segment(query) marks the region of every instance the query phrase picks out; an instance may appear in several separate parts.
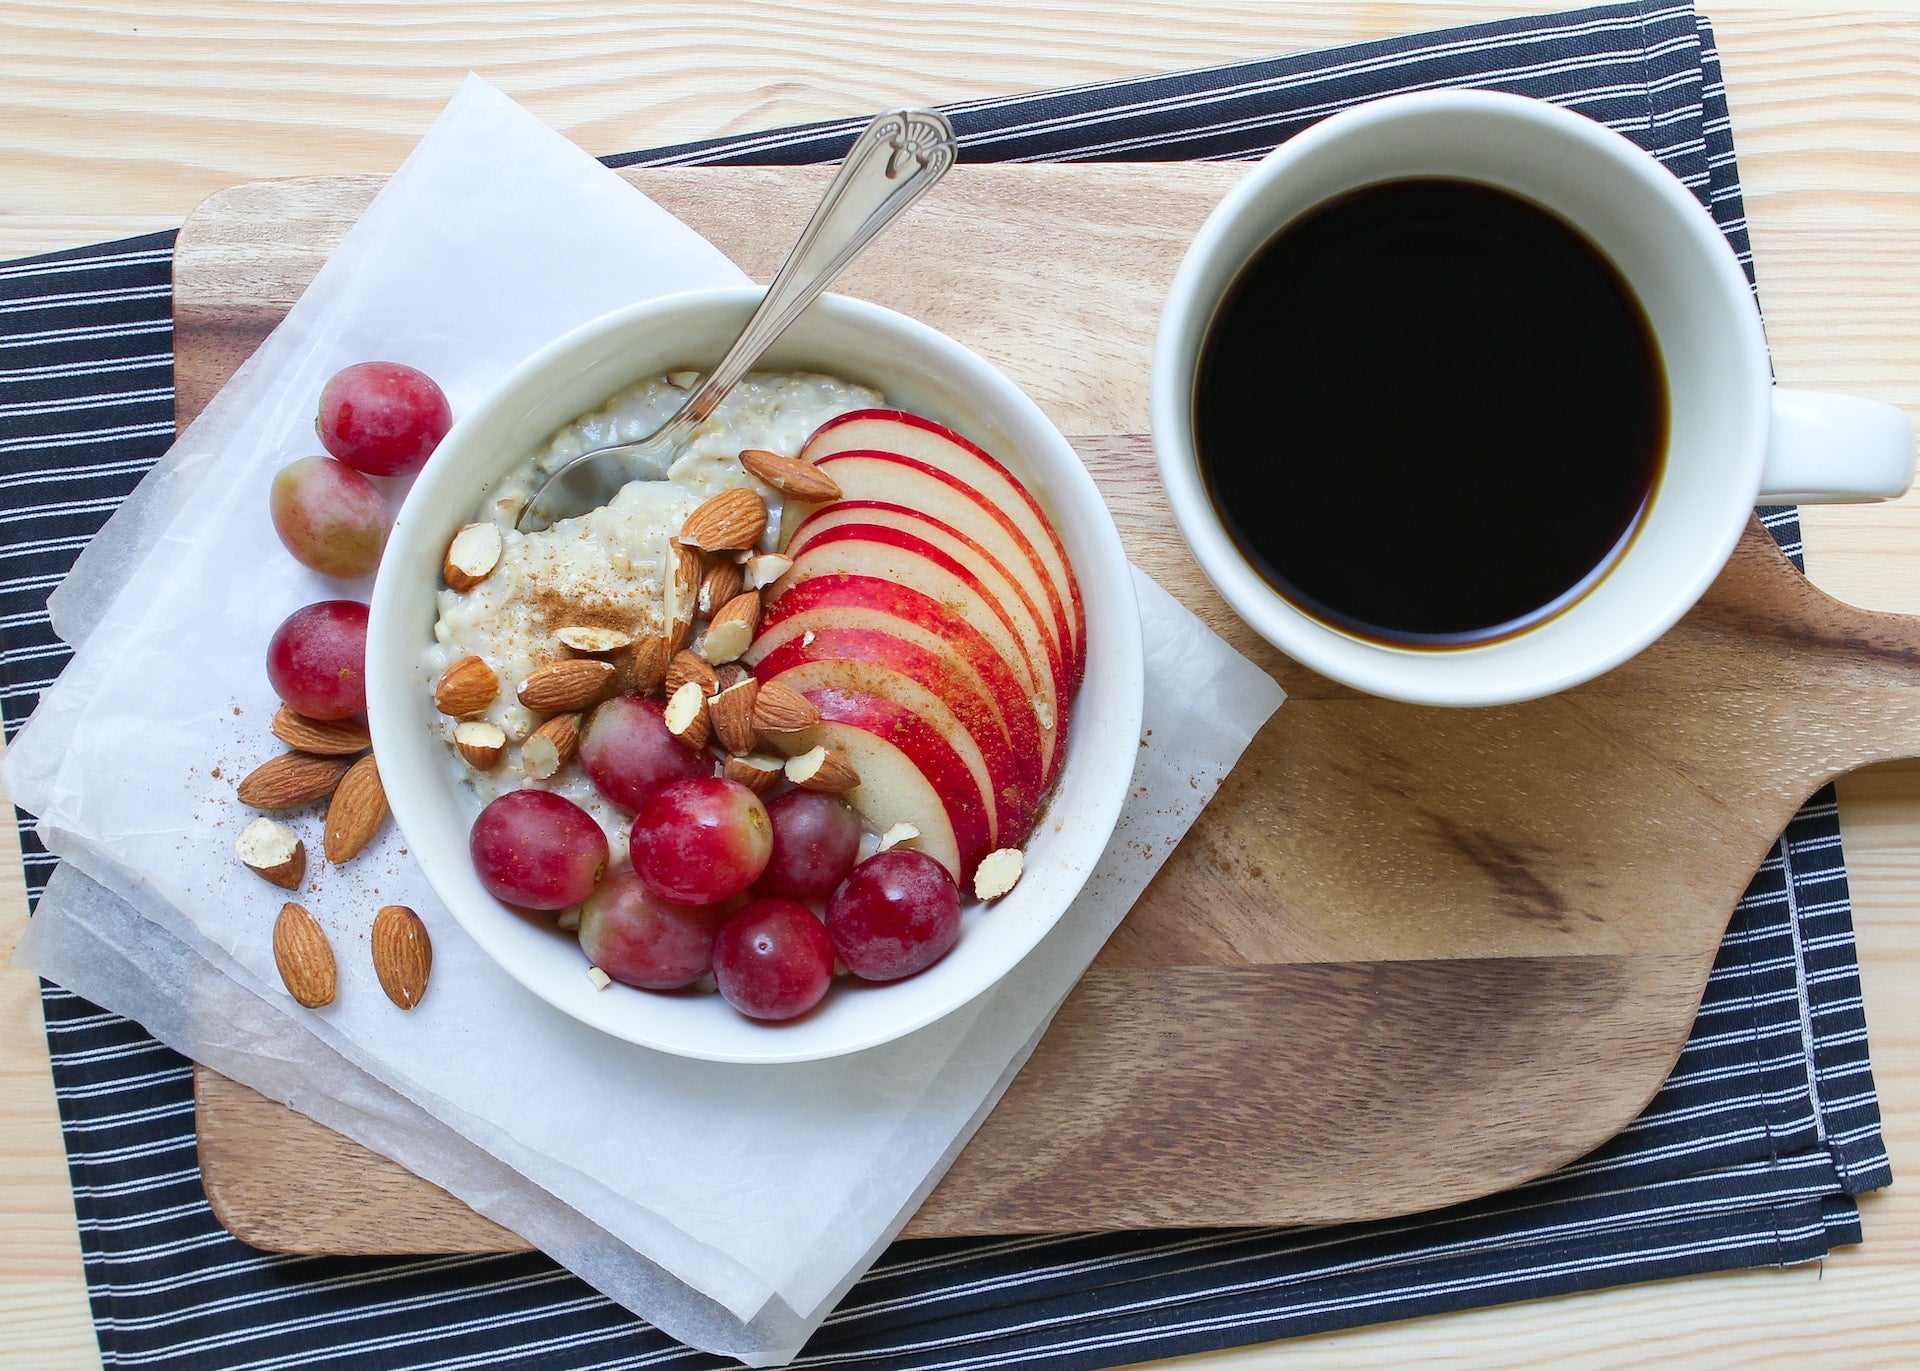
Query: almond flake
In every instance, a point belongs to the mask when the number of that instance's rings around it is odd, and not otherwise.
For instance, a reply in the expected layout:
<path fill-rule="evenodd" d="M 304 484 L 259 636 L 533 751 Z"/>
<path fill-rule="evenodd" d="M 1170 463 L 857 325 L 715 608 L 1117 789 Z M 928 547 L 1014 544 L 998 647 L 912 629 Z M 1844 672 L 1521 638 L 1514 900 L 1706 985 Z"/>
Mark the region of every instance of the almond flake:
<path fill-rule="evenodd" d="M 556 921 L 556 926 L 560 931 L 576 932 L 581 922 L 581 911 L 578 906 L 561 912 Z"/>
<path fill-rule="evenodd" d="M 760 554 L 751 558 L 746 565 L 744 579 L 744 588 L 757 590 L 773 584 L 792 568 L 792 560 L 779 554 Z"/>
<path fill-rule="evenodd" d="M 587 970 L 587 978 L 596 991 L 604 991 L 609 988 L 612 983 L 611 977 L 603 970 L 597 966 L 590 965 Z"/>
<path fill-rule="evenodd" d="M 679 370 L 666 373 L 665 378 L 669 384 L 683 391 L 690 391 L 698 384 L 701 373 L 691 370 Z"/>
<path fill-rule="evenodd" d="M 554 635 L 556 639 L 569 648 L 580 652 L 593 654 L 613 652 L 631 645 L 633 641 L 632 635 L 616 630 L 582 626 L 573 626 L 558 629 Z"/>
<path fill-rule="evenodd" d="M 920 838 L 920 832 L 914 824 L 907 822 L 900 822 L 891 826 L 880 836 L 876 850 L 883 852 Z"/>
<path fill-rule="evenodd" d="M 976 868 L 973 881 L 976 898 L 986 902 L 1005 895 L 1012 889 L 1022 874 L 1024 862 L 1022 851 L 1014 848 L 1002 848 L 984 856 Z"/>
<path fill-rule="evenodd" d="M 450 542 L 443 561 L 443 577 L 448 587 L 458 592 L 468 591 L 486 579 L 497 566 L 503 553 L 503 538 L 499 527 L 492 523 L 467 524 L 458 531 Z"/>

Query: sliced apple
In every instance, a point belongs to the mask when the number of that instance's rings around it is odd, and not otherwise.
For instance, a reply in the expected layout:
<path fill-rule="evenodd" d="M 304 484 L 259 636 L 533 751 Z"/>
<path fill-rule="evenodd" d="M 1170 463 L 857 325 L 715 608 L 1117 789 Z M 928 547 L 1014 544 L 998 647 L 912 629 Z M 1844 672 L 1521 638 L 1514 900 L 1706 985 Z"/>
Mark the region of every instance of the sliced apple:
<path fill-rule="evenodd" d="M 1074 646 L 1072 618 L 1043 563 L 1012 519 L 959 479 L 928 465 L 892 453 L 844 452 L 823 459 L 823 469 L 833 476 L 847 499 L 884 503 L 924 512 L 961 533 L 992 555 L 1022 583 L 1031 599 L 1053 622 L 1054 641 L 1066 645 L 1065 659 L 1072 668 L 1067 679 L 1077 680 L 1077 650 Z M 800 527 L 813 515 L 800 516 Z"/>
<path fill-rule="evenodd" d="M 936 667 L 931 686 L 891 663 L 857 660 L 837 654 L 847 643 L 843 635 L 819 635 L 811 645 L 793 641 L 761 663 L 756 675 L 763 681 L 778 681 L 804 695 L 816 689 L 835 688 L 871 695 L 894 703 L 918 716 L 946 741 L 968 769 L 985 801 L 993 847 L 1019 846 L 1026 840 L 1038 794 L 1033 788 L 1039 774 L 1015 754 L 1001 728 L 1000 717 L 989 701 L 959 686 L 950 674 L 943 680 Z M 917 654 L 901 642 L 893 640 L 897 663 L 906 664 Z M 921 653 L 913 664 L 924 668 L 935 663 L 932 655 Z"/>
<path fill-rule="evenodd" d="M 827 422 L 812 436 L 800 456 L 816 464 L 831 455 L 854 451 L 888 451 L 955 476 L 1012 519 L 1042 560 L 1061 604 L 1068 611 L 1076 683 L 1085 658 L 1084 611 L 1071 563 L 1052 523 L 1028 488 L 1002 463 L 963 436 L 928 419 L 902 411 L 866 410 L 849 412 Z"/>
<path fill-rule="evenodd" d="M 1037 694 L 1030 674 L 1022 673 L 1006 651 L 1004 629 L 999 643 L 980 631 L 944 600 L 886 577 L 848 572 L 822 572 L 784 588 L 763 617 L 761 631 L 747 659 L 757 662 L 790 632 L 789 620 L 816 610 L 831 610 L 822 616 L 825 626 L 853 626 L 844 616 L 848 610 L 879 611 L 889 621 L 925 632 L 959 655 L 980 676 L 1001 713 L 1017 746 L 1029 727 L 1033 728 L 1045 784 L 1050 784 L 1064 755 L 1057 742 L 1064 735 L 1052 692 Z M 812 622 L 807 631 L 819 631 Z"/>
<path fill-rule="evenodd" d="M 805 693 L 821 712 L 822 722 L 795 734 L 766 734 L 762 741 L 791 757 L 823 743 L 847 761 L 860 776 L 860 783 L 845 795 L 876 830 L 884 831 L 899 823 L 910 823 L 920 831 L 919 847 L 947 867 L 964 889 L 974 868 L 992 847 L 985 803 L 964 763 L 926 721 L 896 704 L 864 693 L 836 688 L 818 688 Z"/>
<path fill-rule="evenodd" d="M 914 540 L 914 545 L 925 544 L 960 565 L 985 594 L 1007 610 L 1027 647 L 1030 660 L 1046 659 L 1056 683 L 1056 694 L 1072 691 L 1072 671 L 1067 656 L 1070 646 L 1059 639 L 1057 622 L 1037 605 L 1025 585 L 1000 560 L 968 536 L 929 514 L 886 502 L 869 500 L 844 500 L 813 512 L 793 533 L 788 552 L 794 557 L 819 538 L 851 536 L 844 530 L 874 528 L 890 530 L 888 536 Z"/>

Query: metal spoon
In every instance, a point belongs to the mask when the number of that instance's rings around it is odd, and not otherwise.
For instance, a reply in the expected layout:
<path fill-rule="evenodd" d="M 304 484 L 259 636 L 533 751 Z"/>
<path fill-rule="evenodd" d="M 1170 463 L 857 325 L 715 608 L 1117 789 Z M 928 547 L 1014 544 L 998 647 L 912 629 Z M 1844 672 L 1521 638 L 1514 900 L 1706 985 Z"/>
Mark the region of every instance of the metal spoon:
<path fill-rule="evenodd" d="M 957 141 L 948 119 L 932 110 L 893 110 L 877 116 L 855 142 L 756 310 L 726 354 L 674 416 L 645 440 L 598 449 L 579 456 L 549 476 L 523 508 L 515 526 L 534 532 L 608 503 L 623 485 L 634 480 L 663 478 L 686 440 L 783 332 L 869 242 L 945 173 L 956 157 Z"/>

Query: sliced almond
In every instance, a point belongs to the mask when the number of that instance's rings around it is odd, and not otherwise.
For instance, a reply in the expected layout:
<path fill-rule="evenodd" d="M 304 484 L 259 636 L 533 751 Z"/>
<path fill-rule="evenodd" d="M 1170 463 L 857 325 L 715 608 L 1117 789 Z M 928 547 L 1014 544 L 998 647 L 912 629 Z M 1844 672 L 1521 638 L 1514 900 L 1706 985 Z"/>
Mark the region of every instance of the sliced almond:
<path fill-rule="evenodd" d="M 749 676 L 710 697 L 708 708 L 713 734 L 723 748 L 731 754 L 749 753 L 758 741 L 758 732 L 752 725 L 753 704 L 758 691 L 758 682 Z"/>
<path fill-rule="evenodd" d="M 820 721 L 820 710 L 801 693 L 777 680 L 763 681 L 756 697 L 752 721 L 756 729 L 765 733 L 793 733 L 811 727 Z"/>
<path fill-rule="evenodd" d="M 311 719 L 283 704 L 274 715 L 270 726 L 273 735 L 295 750 L 322 756 L 353 756 L 372 747 L 367 723 L 360 719 L 324 721 Z"/>
<path fill-rule="evenodd" d="M 1015 886 L 1023 871 L 1024 859 L 1021 850 L 1013 848 L 1002 848 L 987 854 L 976 867 L 973 880 L 975 897 L 983 901 L 990 901 L 1005 895 Z"/>
<path fill-rule="evenodd" d="M 389 813 L 387 799 L 374 756 L 369 754 L 353 764 L 336 788 L 326 814 L 323 845 L 328 860 L 336 865 L 345 863 L 365 848 L 379 832 Z"/>
<path fill-rule="evenodd" d="M 700 372 L 689 370 L 679 370 L 666 373 L 665 378 L 669 384 L 684 391 L 690 391 L 698 384 L 700 377 Z"/>
<path fill-rule="evenodd" d="M 671 734 L 696 752 L 705 747 L 711 731 L 706 692 L 699 682 L 689 680 L 674 691 L 665 708 L 664 720 Z"/>
<path fill-rule="evenodd" d="M 596 991 L 604 991 L 609 988 L 612 983 L 611 977 L 601 967 L 589 965 L 586 973 L 587 978 Z"/>
<path fill-rule="evenodd" d="M 268 818 L 258 818 L 248 825 L 236 839 L 236 852 L 243 864 L 270 883 L 285 890 L 298 890 L 305 873 L 306 853 L 303 841 L 290 826 Z"/>
<path fill-rule="evenodd" d="M 878 839 L 877 851 L 885 851 L 920 838 L 920 831 L 914 824 L 907 822 L 899 822 L 889 827 Z"/>
<path fill-rule="evenodd" d="M 337 992 L 337 966 L 325 932 L 309 911 L 297 902 L 284 903 L 276 922 L 273 937 L 275 961 L 284 985 L 296 1001 L 307 1008 L 319 1008 L 332 1002 Z"/>
<path fill-rule="evenodd" d="M 578 906 L 561 912 L 557 917 L 556 926 L 561 931 L 573 932 L 578 930 L 581 922 L 581 911 Z"/>
<path fill-rule="evenodd" d="M 834 479 L 810 463 L 795 457 L 787 457 L 767 450 L 747 449 L 738 455 L 745 470 L 790 499 L 811 504 L 816 504 L 839 500 L 843 494 Z"/>
<path fill-rule="evenodd" d="M 349 759 L 341 757 L 319 757 L 293 751 L 272 759 L 254 770 L 238 785 L 237 796 L 241 802 L 252 807 L 273 811 L 294 810 L 314 803 L 331 795 L 352 764 Z"/>
<path fill-rule="evenodd" d="M 631 692 L 640 696 L 650 696 L 660 689 L 664 681 L 670 656 L 667 637 L 651 633 L 640 638 L 635 642 L 631 656 L 632 666 Z"/>
<path fill-rule="evenodd" d="M 550 779 L 576 754 L 579 742 L 581 714 L 565 714 L 548 719 L 521 744 L 521 762 L 525 774 L 534 779 Z"/>
<path fill-rule="evenodd" d="M 401 1009 L 409 1010 L 418 1004 L 425 991 L 431 970 L 432 948 L 427 930 L 415 912 L 406 906 L 390 905 L 380 908 L 373 925 L 370 942 L 373 965 L 381 985 L 390 1000 Z"/>
<path fill-rule="evenodd" d="M 584 653 L 595 654 L 611 653 L 630 646 L 634 640 L 630 634 L 611 629 L 581 626 L 571 626 L 558 629 L 553 636 L 568 648 Z"/>
<path fill-rule="evenodd" d="M 682 686 L 690 681 L 698 683 L 704 693 L 710 695 L 717 689 L 718 683 L 715 671 L 703 658 L 693 651 L 683 649 L 675 654 L 665 670 L 664 684 L 666 695 L 670 698 L 677 694 Z"/>
<path fill-rule="evenodd" d="M 493 670 L 481 657 L 470 655 L 452 664 L 442 676 L 435 689 L 434 698 L 436 707 L 440 712 L 456 718 L 465 718 L 480 714 L 490 706 L 498 695 L 499 681 Z"/>
<path fill-rule="evenodd" d="M 703 561 L 699 550 L 676 539 L 668 539 L 668 546 L 664 610 L 669 647 L 674 652 L 684 647 L 694 622 L 699 590 L 703 575 Z"/>
<path fill-rule="evenodd" d="M 744 587 L 744 571 L 741 565 L 725 558 L 718 558 L 709 566 L 702 581 L 697 599 L 697 614 L 709 617 L 740 593 Z"/>
<path fill-rule="evenodd" d="M 521 704 L 534 713 L 553 714 L 577 712 L 596 701 L 611 683 L 616 671 L 610 662 L 589 658 L 575 658 L 550 663 L 537 669 L 518 685 L 516 693 Z"/>
<path fill-rule="evenodd" d="M 464 593 L 485 580 L 497 566 L 503 553 L 503 538 L 499 527 L 492 523 L 467 524 L 455 533 L 443 558 L 443 577 L 449 588 Z"/>
<path fill-rule="evenodd" d="M 758 794 L 766 792 L 783 773 L 784 763 L 782 759 L 762 754 L 751 754 L 742 756 L 729 756 L 723 764 L 722 777 L 739 783 Z"/>
<path fill-rule="evenodd" d="M 768 519 L 767 505 L 756 490 L 743 486 L 723 491 L 704 502 L 690 514 L 680 530 L 679 541 L 685 545 L 710 551 L 752 548 L 765 530 Z"/>
<path fill-rule="evenodd" d="M 712 617 L 701 645 L 700 653 L 709 663 L 718 664 L 733 661 L 748 649 L 758 628 L 761 609 L 760 594 L 756 591 L 744 591 L 726 602 Z"/>
<path fill-rule="evenodd" d="M 859 775 L 845 760 L 821 744 L 808 751 L 789 758 L 784 766 L 787 779 L 804 788 L 825 793 L 841 793 L 859 786 Z"/>
<path fill-rule="evenodd" d="M 456 726 L 453 736 L 454 745 L 466 762 L 476 770 L 487 771 L 497 765 L 504 752 L 506 741 L 505 732 L 498 726 L 487 721 L 462 721 Z"/>
<path fill-rule="evenodd" d="M 744 588 L 758 590 L 775 583 L 792 568 L 792 560 L 779 554 L 760 554 L 753 557 L 746 563 L 743 581 Z"/>

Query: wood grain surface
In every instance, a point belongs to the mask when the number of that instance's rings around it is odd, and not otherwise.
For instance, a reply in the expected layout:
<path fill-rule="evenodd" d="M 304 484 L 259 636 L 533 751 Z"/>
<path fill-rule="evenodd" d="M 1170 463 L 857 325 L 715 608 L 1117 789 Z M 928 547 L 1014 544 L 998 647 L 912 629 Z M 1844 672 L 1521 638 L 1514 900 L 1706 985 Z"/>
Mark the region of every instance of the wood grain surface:
<path fill-rule="evenodd" d="M 948 0 L 932 19 L 914 0 L 825 0 L 817 5 L 615 0 L 567 15 L 542 0 L 426 0 L 405 4 L 246 5 L 236 0 L 99 0 L 86 6 L 0 0 L 0 256 L 49 250 L 173 225 L 208 191 L 267 176 L 391 170 L 471 66 L 596 152 L 860 111 L 889 100 L 945 100 L 1095 80 L 1521 12 L 1539 5 L 1376 0 L 1372 3 L 1077 0 Z M 1720 0 L 1710 5 L 1724 55 L 1769 327 L 1782 382 L 1874 393 L 1920 411 L 1920 266 L 1912 227 L 1920 218 L 1920 20 L 1906 3 L 1838 5 L 1811 0 Z M 1909 1185 L 1863 1203 L 1867 1242 L 1807 1269 L 1729 1273 L 1416 1321 L 1185 1360 L 1197 1368 L 1642 1366 L 1656 1337 L 1663 1366 L 1911 1366 L 1920 1322 L 1920 1202 Z M 0 1044 L 0 1365 L 38 1370 L 97 1367 L 32 977 L 5 970 Z M 1920 1154 L 1920 766 L 1898 763 L 1842 781 L 1841 803 L 1877 1086 L 1897 1172 Z M 1884 507 L 1804 511 L 1812 579 L 1845 600 L 1877 608 L 1920 612 L 1920 498 Z M 26 912 L 16 864 L 0 874 L 0 955 L 9 951 Z M 847 54 L 854 38 L 885 51 L 881 62 Z"/>
<path fill-rule="evenodd" d="M 1291 663 L 1241 625 L 1201 577 L 1171 523 L 1144 437 L 1079 439 L 1133 560 L 1283 684 L 1290 696 L 1074 991 L 1038 1051 L 906 1231 L 918 1236 L 1245 1223 L 1319 1223 L 1385 1217 L 1457 1202 L 1540 1175 L 1592 1149 L 1642 1109 L 1677 1055 L 1732 905 L 1792 811 L 1818 785 L 1856 766 L 1920 749 L 1920 621 L 1844 608 L 1804 582 L 1757 527 L 1702 607 L 1639 659 L 1578 691 L 1501 710 L 1423 710 L 1353 693 Z M 961 166 L 917 211 L 910 229 L 849 271 L 843 289 L 921 318 L 982 352 L 1075 429 L 1131 426 L 1145 395 L 1155 315 L 1186 241 L 1243 166 Z M 321 179 L 244 186 L 210 198 L 186 221 L 174 257 L 177 408 L 184 425 L 261 340 L 373 194 L 376 178 Z M 203 1093 L 202 1175 L 223 1219 L 254 1243 L 287 1252 L 454 1250 L 478 1238 L 466 1215 L 446 1230 L 418 1218 L 433 1192 L 393 1167 L 370 1174 L 357 1149 L 302 1129 L 311 1151 L 291 1151 L 284 1113 L 210 1082 Z M 625 174 L 759 277 L 770 273 L 816 197 L 824 169 L 699 169 Z"/>

